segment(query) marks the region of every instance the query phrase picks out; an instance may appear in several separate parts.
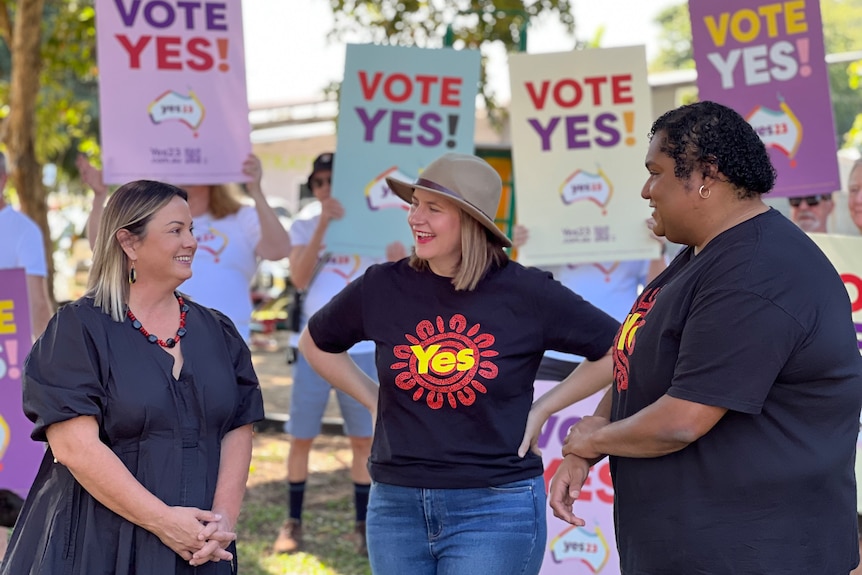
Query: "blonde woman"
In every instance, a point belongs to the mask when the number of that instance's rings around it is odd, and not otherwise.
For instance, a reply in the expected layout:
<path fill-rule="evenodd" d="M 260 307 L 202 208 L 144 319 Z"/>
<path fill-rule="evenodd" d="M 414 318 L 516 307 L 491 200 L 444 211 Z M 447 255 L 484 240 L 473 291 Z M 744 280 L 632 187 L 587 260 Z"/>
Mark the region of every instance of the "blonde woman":
<path fill-rule="evenodd" d="M 31 436 L 49 446 L 19 518 L 0 574 L 45 573 L 179 574 L 226 575 L 236 573 L 234 528 L 245 489 L 252 449 L 252 423 L 263 418 L 262 396 L 247 347 L 231 321 L 222 314 L 185 300 L 176 290 L 190 276 L 197 247 L 185 191 L 160 182 L 138 181 L 121 186 L 109 199 L 101 224 L 86 296 L 58 310 L 26 360 L 23 381 L 24 410 L 35 425 Z"/>
<path fill-rule="evenodd" d="M 539 429 L 552 412 L 593 393 L 609 382 L 611 345 L 618 323 L 544 273 L 509 261 L 504 249 L 512 244 L 493 222 L 503 189 L 499 175 L 486 162 L 472 155 L 448 154 L 429 164 L 415 183 L 387 179 L 392 190 L 410 204 L 408 220 L 414 239 L 413 255 L 400 261 L 372 266 L 311 318 L 298 346 L 313 368 L 333 385 L 356 398 L 377 416 L 369 467 L 372 480 L 367 521 L 368 548 L 372 571 L 379 575 L 410 573 L 493 573 L 498 575 L 539 573 L 546 539 L 546 512 L 542 460 L 535 447 Z M 567 380 L 533 405 L 533 382 L 543 354 L 548 348 L 579 354 L 588 358 Z M 346 350 L 361 339 L 375 341 L 380 388 L 355 365 Z"/>
<path fill-rule="evenodd" d="M 245 339 L 249 340 L 252 308 L 250 285 L 260 260 L 278 260 L 288 257 L 291 248 L 290 237 L 263 194 L 261 186 L 262 171 L 260 159 L 250 154 L 243 164 L 243 172 L 252 179 L 245 185 L 248 194 L 254 202 L 254 206 L 243 205 L 230 185 L 182 185 L 188 196 L 188 204 L 195 224 L 198 253 L 194 263 L 194 274 L 181 289 L 198 303 L 221 311 L 231 319 Z M 83 181 L 94 190 L 94 202 L 87 228 L 91 246 L 96 244 L 100 216 L 109 190 L 102 180 L 101 172 L 93 167 L 84 156 L 79 156 L 77 165 Z"/>

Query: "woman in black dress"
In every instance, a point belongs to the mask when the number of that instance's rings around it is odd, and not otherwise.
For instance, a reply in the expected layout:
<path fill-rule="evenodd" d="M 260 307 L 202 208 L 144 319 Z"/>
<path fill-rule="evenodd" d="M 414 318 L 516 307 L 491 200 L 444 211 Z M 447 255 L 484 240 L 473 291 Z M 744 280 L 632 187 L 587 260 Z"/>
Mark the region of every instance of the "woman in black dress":
<path fill-rule="evenodd" d="M 236 572 L 235 525 L 245 488 L 252 449 L 252 423 L 263 418 L 262 398 L 247 346 L 233 324 L 222 314 L 189 301 L 175 290 L 191 275 L 191 264 L 196 248 L 185 191 L 159 182 L 137 181 L 122 186 L 110 199 L 102 221 L 86 296 L 60 309 L 27 358 L 23 384 L 25 413 L 35 424 L 32 437 L 49 445 L 16 527 L 0 574 L 40 573 L 101 574 L 228 574 Z"/>

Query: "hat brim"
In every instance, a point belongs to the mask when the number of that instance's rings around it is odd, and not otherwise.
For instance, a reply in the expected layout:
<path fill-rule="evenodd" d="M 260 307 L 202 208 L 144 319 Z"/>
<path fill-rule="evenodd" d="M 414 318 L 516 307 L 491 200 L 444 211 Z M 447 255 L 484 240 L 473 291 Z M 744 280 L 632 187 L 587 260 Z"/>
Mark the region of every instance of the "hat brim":
<path fill-rule="evenodd" d="M 487 229 L 501 242 L 504 247 L 511 247 L 513 242 L 498 228 L 494 221 L 487 216 L 480 210 L 468 202 L 462 199 L 440 191 L 410 182 L 406 182 L 388 177 L 385 180 L 390 189 L 403 200 L 409 204 L 412 203 L 413 194 L 415 189 L 419 189 L 437 195 L 454 203 L 460 208 L 469 214 Z"/>

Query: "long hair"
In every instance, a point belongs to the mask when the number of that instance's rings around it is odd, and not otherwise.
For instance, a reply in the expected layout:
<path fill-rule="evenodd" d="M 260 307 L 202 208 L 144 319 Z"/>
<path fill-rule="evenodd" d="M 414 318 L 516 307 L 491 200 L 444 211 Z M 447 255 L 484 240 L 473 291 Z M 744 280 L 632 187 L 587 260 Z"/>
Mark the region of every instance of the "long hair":
<path fill-rule="evenodd" d="M 211 186 L 209 205 L 209 212 L 213 218 L 217 220 L 237 213 L 243 205 L 239 199 L 239 195 L 234 188 L 223 184 Z"/>
<path fill-rule="evenodd" d="M 123 185 L 110 196 L 101 219 L 93 257 L 93 262 L 88 279 L 88 286 L 86 296 L 94 298 L 94 304 L 118 322 L 122 322 L 129 295 L 128 275 L 129 271 L 129 260 L 116 236 L 120 229 L 124 229 L 137 239 L 142 240 L 146 235 L 146 228 L 155 213 L 164 207 L 175 197 L 179 197 L 186 201 L 188 197 L 184 190 L 166 183 L 146 180 L 138 180 Z"/>
<path fill-rule="evenodd" d="M 475 289 L 479 282 L 492 267 L 498 267 L 508 260 L 502 245 L 487 228 L 465 211 L 459 209 L 461 234 L 461 258 L 456 267 L 455 274 L 452 279 L 452 283 L 457 291 L 471 291 Z M 428 261 L 420 258 L 416 255 L 414 247 L 409 260 L 409 266 L 420 271 L 427 270 L 429 266 Z"/>

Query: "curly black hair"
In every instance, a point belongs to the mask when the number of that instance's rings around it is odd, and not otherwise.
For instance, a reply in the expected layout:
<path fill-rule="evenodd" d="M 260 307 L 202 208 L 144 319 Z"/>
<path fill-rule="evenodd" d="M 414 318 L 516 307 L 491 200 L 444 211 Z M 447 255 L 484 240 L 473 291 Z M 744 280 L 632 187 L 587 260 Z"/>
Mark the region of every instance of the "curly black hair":
<path fill-rule="evenodd" d="M 704 176 L 720 177 L 719 173 L 738 190 L 740 199 L 751 198 L 769 192 L 774 186 L 776 175 L 765 146 L 751 125 L 735 110 L 712 101 L 703 101 L 674 109 L 665 113 L 654 122 L 649 134 L 650 140 L 658 133 L 662 139 L 660 150 L 675 160 L 674 174 L 678 179 L 687 180 L 696 169 Z"/>

